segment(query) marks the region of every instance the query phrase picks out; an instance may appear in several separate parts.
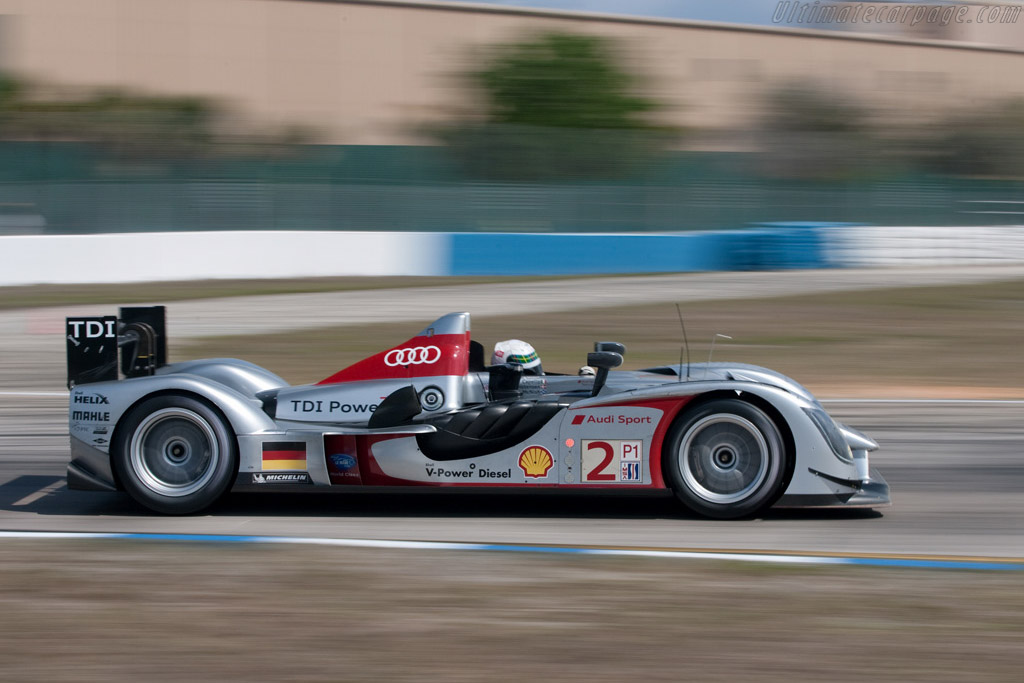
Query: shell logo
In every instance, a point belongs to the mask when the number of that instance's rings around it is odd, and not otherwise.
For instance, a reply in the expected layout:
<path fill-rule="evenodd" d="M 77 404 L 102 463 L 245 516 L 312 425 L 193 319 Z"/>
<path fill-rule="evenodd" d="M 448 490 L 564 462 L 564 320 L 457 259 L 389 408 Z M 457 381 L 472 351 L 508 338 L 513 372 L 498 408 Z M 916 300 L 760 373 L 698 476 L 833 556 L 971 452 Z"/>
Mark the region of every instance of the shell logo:
<path fill-rule="evenodd" d="M 545 448 L 541 446 L 531 446 L 522 451 L 519 458 L 518 464 L 527 477 L 540 478 L 545 477 L 553 464 L 553 458 L 551 453 Z"/>

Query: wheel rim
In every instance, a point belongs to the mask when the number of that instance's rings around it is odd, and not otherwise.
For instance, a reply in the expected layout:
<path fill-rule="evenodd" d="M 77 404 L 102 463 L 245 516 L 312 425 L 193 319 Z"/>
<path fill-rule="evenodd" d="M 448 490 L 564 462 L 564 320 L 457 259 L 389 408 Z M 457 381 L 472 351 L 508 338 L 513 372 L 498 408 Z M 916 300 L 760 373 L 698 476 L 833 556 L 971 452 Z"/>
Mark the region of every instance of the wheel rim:
<path fill-rule="evenodd" d="M 714 414 L 701 419 L 689 427 L 682 440 L 679 453 L 680 468 L 686 485 L 699 497 L 709 502 L 720 504 L 728 504 L 742 501 L 759 488 L 766 479 L 773 461 L 770 448 L 763 434 L 752 422 L 738 415 L 726 414 Z"/>
<path fill-rule="evenodd" d="M 148 415 L 137 428 L 130 443 L 130 458 L 132 467 L 141 482 L 149 489 L 161 495 L 176 497 L 186 496 L 202 489 L 213 477 L 221 456 L 217 438 L 211 425 L 195 412 L 180 408 L 166 408 Z"/>

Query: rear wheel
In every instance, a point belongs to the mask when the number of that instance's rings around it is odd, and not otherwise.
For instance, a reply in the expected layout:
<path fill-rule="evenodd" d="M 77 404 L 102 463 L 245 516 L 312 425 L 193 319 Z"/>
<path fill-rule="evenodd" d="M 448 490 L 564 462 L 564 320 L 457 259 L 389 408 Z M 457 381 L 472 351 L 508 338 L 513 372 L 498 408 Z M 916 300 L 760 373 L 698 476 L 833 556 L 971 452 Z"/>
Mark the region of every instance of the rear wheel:
<path fill-rule="evenodd" d="M 678 498 L 691 509 L 705 516 L 724 519 L 751 516 L 772 505 L 781 494 L 785 478 L 787 453 L 778 427 L 760 408 L 741 400 L 725 399 L 712 401 L 696 407 L 679 418 L 667 436 L 664 457 L 666 474 Z"/>
<path fill-rule="evenodd" d="M 205 403 L 189 397 L 168 395 L 148 399 L 132 410 L 119 428 L 112 453 L 114 466 L 125 489 L 136 501 L 155 511 L 168 514 L 185 514 L 198 511 L 211 505 L 228 489 L 237 470 L 237 449 L 235 437 L 221 415 Z"/>

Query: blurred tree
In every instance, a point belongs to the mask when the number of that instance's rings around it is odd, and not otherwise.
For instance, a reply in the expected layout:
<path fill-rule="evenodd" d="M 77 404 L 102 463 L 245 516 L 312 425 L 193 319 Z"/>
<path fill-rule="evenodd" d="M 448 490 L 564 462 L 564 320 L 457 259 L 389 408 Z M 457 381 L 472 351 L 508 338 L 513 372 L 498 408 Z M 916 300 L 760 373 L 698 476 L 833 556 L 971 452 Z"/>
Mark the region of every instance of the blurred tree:
<path fill-rule="evenodd" d="M 503 179 L 528 180 L 571 178 L 618 178 L 635 172 L 662 146 L 669 131 L 652 126 L 644 117 L 657 107 L 653 101 L 635 94 L 637 79 L 618 65 L 612 42 L 599 37 L 551 31 L 521 42 L 497 46 L 480 68 L 465 75 L 482 102 L 482 121 L 474 124 L 458 123 L 441 127 L 436 133 L 452 149 L 465 168 L 474 176 Z"/>
<path fill-rule="evenodd" d="M 759 129 L 760 169 L 770 176 L 825 180 L 875 179 L 910 172 L 1011 179 L 1024 178 L 1024 99 L 1001 100 L 957 112 L 939 112 L 938 116 L 922 122 L 871 125 L 882 118 L 880 113 L 844 97 L 827 94 L 823 88 L 788 85 L 768 92 L 766 110 Z"/>
<path fill-rule="evenodd" d="M 97 147 L 104 156 L 113 160 L 176 161 L 225 155 L 252 154 L 260 146 L 263 152 L 278 147 L 291 147 L 307 139 L 309 132 L 296 133 L 297 129 L 289 129 L 282 133 L 244 138 L 236 133 L 231 134 L 222 109 L 209 99 L 194 97 L 141 95 L 118 90 L 99 90 L 83 94 L 52 88 L 48 90 L 34 89 L 10 75 L 0 74 L 0 140 L 88 143 Z"/>
<path fill-rule="evenodd" d="M 845 180 L 877 174 L 880 170 L 873 139 L 869 132 L 869 112 L 857 103 L 819 87 L 800 84 L 787 84 L 767 92 L 764 115 L 756 135 L 760 147 L 759 164 L 762 171 L 771 176 L 832 181 Z"/>
<path fill-rule="evenodd" d="M 862 107 L 843 98 L 827 94 L 820 88 L 789 84 L 768 93 L 766 129 L 778 131 L 813 132 L 859 132 L 863 130 L 866 113 Z"/>
<path fill-rule="evenodd" d="M 632 78 L 615 64 L 611 48 L 605 39 L 592 36 L 557 33 L 548 33 L 528 42 L 501 46 L 488 66 L 472 75 L 488 96 L 490 119 L 497 123 L 549 127 L 592 129 L 634 129 L 648 127 L 638 116 L 655 108 L 651 101 L 631 94 Z"/>
<path fill-rule="evenodd" d="M 952 116 L 941 125 L 934 128 L 927 146 L 922 146 L 921 159 L 927 169 L 955 175 L 1012 178 L 1024 178 L 1024 99 L 1011 99 L 968 112 Z"/>

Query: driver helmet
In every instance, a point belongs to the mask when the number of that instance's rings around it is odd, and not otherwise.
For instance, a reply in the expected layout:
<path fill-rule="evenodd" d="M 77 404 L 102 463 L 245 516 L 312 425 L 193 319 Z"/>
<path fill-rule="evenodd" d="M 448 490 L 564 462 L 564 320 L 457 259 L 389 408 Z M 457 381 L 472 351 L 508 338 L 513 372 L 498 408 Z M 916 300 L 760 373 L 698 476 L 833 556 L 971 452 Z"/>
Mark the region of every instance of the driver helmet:
<path fill-rule="evenodd" d="M 530 343 L 515 339 L 496 342 L 491 359 L 491 365 L 496 365 L 508 363 L 521 365 L 525 374 L 542 375 L 543 371 L 540 357 Z"/>

